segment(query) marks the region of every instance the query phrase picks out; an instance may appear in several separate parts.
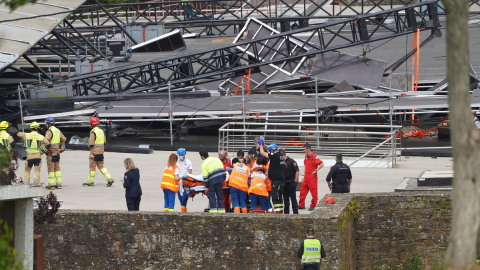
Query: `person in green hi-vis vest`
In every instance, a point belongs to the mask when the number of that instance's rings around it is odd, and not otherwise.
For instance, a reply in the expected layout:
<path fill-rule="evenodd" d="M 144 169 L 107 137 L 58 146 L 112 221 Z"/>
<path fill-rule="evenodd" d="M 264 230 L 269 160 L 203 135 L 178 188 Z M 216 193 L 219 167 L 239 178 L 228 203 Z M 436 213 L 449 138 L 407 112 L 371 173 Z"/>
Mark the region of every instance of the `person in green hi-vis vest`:
<path fill-rule="evenodd" d="M 50 147 L 50 143 L 43 135 L 39 134 L 40 125 L 35 121 L 30 124 L 31 132 L 27 133 L 22 132 L 18 132 L 17 135 L 19 138 L 23 139 L 27 154 L 27 157 L 25 162 L 24 181 L 28 183 L 30 182 L 30 174 L 33 166 L 35 173 L 34 178 L 35 185 L 40 183 L 41 160 L 41 156 L 43 153 L 47 153 L 47 151 Z"/>
<path fill-rule="evenodd" d="M 94 186 L 94 181 L 96 173 L 96 169 L 98 168 L 107 180 L 106 186 L 109 187 L 115 182 L 108 171 L 104 166 L 104 148 L 106 141 L 106 139 L 104 131 L 98 127 L 100 122 L 97 117 L 91 117 L 90 121 L 89 121 L 92 129 L 90 132 L 89 145 L 90 151 L 89 160 L 89 164 L 90 174 L 86 183 L 83 183 L 83 186 L 88 187 Z"/>
<path fill-rule="evenodd" d="M 308 228 L 306 238 L 302 243 L 298 250 L 297 255 L 301 260 L 302 269 L 307 270 L 319 270 L 321 265 L 321 258 L 325 258 L 326 256 L 323 246 L 319 240 L 315 238 L 315 233 L 313 229 L 309 229 Z"/>

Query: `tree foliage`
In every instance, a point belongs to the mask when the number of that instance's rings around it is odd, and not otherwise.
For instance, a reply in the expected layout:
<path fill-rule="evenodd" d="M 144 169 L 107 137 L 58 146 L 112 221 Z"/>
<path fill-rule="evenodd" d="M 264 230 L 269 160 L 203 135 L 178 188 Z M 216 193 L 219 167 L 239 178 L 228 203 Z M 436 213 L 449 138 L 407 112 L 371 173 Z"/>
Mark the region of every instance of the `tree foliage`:
<path fill-rule="evenodd" d="M 7 151 L 6 148 L 2 147 L 4 145 L 0 145 L 0 185 L 10 185 L 14 183 L 22 183 L 22 180 L 17 177 L 16 172 L 19 166 L 18 159 L 18 153 L 15 151 Z"/>
<path fill-rule="evenodd" d="M 38 1 L 36 0 L 0 0 L 0 4 L 4 4 L 8 7 L 13 11 L 19 7 L 29 3 L 34 3 Z M 117 0 L 100 0 L 98 1 L 102 4 L 121 3 L 132 2 L 137 2 L 139 1 Z M 88 0 L 83 4 L 88 5 L 92 5 L 96 4 L 95 0 Z"/>
<path fill-rule="evenodd" d="M 38 0 L 0 0 L 0 4 L 4 4 L 12 10 L 12 11 L 19 7 L 24 5 L 28 3 L 34 3 Z"/>
<path fill-rule="evenodd" d="M 21 262 L 16 262 L 16 253 L 15 249 L 11 245 L 13 238 L 13 234 L 10 230 L 6 223 L 0 219 L 0 269 L 19 270 L 23 269 Z"/>
<path fill-rule="evenodd" d="M 61 205 L 58 201 L 56 196 L 52 191 L 44 198 L 40 198 L 39 202 L 37 203 L 37 207 L 34 211 L 34 230 L 36 234 L 41 234 L 41 229 L 43 224 L 48 223 L 48 224 L 56 222 L 56 215 Z"/>

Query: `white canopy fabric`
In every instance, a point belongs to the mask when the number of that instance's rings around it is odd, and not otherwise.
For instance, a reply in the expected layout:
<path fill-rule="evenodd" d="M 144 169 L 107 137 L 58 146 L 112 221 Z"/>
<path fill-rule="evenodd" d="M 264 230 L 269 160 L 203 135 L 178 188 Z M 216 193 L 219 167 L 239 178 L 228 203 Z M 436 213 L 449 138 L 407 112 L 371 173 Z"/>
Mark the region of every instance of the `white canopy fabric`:
<path fill-rule="evenodd" d="M 49 33 L 66 17 L 83 3 L 85 0 L 48 0 L 25 5 L 12 12 L 7 6 L 0 4 L 0 72 L 13 64 L 16 60 L 41 39 Z"/>

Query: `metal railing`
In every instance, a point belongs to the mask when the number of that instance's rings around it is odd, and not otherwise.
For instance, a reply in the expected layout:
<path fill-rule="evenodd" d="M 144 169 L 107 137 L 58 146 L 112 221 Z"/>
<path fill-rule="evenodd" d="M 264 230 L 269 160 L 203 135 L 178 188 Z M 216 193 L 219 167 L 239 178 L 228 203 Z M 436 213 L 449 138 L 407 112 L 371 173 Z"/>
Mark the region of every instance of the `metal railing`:
<path fill-rule="evenodd" d="M 402 126 L 372 125 L 340 124 L 317 124 L 295 123 L 261 123 L 239 122 L 229 122 L 219 128 L 219 138 L 218 151 L 223 149 L 229 152 L 235 152 L 239 150 L 248 151 L 254 144 L 254 139 L 260 136 L 264 136 L 267 144 L 274 144 L 288 152 L 303 152 L 303 145 L 308 142 L 312 145 L 312 149 L 318 154 L 323 155 L 334 155 L 337 153 L 341 153 L 346 156 L 357 158 L 348 165 L 352 165 L 362 159 L 369 158 L 369 161 L 380 161 L 388 167 L 394 167 L 396 163 L 397 152 L 397 148 L 400 148 L 400 138 L 397 138 L 397 132 Z"/>

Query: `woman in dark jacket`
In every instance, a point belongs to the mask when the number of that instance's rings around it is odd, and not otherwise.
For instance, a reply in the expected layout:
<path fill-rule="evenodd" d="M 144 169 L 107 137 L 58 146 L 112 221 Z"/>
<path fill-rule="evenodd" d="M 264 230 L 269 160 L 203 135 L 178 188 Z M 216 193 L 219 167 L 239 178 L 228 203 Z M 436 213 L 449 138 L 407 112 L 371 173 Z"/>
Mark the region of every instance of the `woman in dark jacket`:
<path fill-rule="evenodd" d="M 142 192 L 141 187 L 139 182 L 140 180 L 140 176 L 139 169 L 135 167 L 133 160 L 127 157 L 124 161 L 126 171 L 122 182 L 125 189 L 125 195 L 128 211 L 138 211 L 141 199 Z"/>

